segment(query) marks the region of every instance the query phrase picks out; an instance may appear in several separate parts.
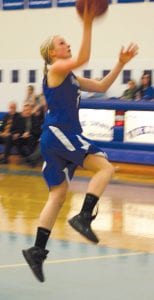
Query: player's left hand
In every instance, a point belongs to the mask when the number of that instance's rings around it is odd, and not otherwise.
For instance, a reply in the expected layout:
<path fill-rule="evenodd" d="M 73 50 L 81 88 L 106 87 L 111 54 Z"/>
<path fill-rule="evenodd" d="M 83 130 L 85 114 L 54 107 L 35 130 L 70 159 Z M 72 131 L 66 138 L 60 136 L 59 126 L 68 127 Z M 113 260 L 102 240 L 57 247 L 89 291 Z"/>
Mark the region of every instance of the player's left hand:
<path fill-rule="evenodd" d="M 123 65 L 129 62 L 132 58 L 138 54 L 138 52 L 139 48 L 137 44 L 131 43 L 126 50 L 123 46 L 121 49 L 119 57 L 119 62 L 123 64 Z"/>

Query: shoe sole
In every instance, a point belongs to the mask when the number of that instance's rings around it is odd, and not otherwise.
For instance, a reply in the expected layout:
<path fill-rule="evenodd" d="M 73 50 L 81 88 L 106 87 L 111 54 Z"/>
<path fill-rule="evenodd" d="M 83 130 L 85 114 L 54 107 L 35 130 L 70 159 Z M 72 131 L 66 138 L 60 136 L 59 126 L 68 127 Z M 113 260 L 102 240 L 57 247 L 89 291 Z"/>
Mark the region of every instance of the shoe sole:
<path fill-rule="evenodd" d="M 28 256 L 30 255 L 27 255 L 27 251 L 26 250 L 22 250 L 22 253 L 24 257 L 30 268 L 35 276 L 40 282 L 44 282 L 44 278 L 37 277 L 39 276 L 36 274 L 34 269 L 31 265 L 31 258 L 30 260 Z"/>
<path fill-rule="evenodd" d="M 96 237 L 96 240 L 92 239 L 83 233 L 79 228 L 74 225 L 74 221 L 73 223 L 71 218 L 69 221 L 68 219 L 68 223 L 72 226 L 71 227 L 74 229 L 87 239 L 92 242 L 96 244 L 100 243 L 99 242 L 99 241 Z"/>

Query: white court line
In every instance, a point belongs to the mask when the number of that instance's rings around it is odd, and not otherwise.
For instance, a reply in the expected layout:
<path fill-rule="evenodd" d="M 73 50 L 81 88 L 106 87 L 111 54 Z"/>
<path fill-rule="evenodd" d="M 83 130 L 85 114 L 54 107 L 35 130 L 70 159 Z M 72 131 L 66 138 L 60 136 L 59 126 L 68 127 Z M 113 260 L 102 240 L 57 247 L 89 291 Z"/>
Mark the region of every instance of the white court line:
<path fill-rule="evenodd" d="M 98 256 L 84 257 L 74 258 L 66 259 L 50 260 L 45 262 L 45 264 L 57 264 L 66 263 L 75 262 L 86 261 L 95 260 L 106 259 L 122 257 L 134 256 L 143 255 L 146 253 L 144 252 L 127 252 L 129 253 L 114 254 Z M 17 264 L 12 264 L 4 265 L 0 265 L 0 269 L 16 268 L 28 266 L 27 265 L 26 263 L 19 263 Z"/>

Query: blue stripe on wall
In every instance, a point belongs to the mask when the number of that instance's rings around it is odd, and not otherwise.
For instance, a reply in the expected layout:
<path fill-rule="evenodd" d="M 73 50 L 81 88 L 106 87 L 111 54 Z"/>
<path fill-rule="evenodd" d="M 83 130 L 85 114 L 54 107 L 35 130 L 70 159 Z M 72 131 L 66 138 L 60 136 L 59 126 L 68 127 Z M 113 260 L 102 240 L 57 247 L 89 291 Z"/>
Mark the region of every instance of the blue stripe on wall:
<path fill-rule="evenodd" d="M 118 3 L 135 3 L 144 2 L 144 0 L 118 0 Z"/>
<path fill-rule="evenodd" d="M 3 3 L 2 8 L 5 10 L 13 10 L 20 9 L 24 9 L 24 0 L 3 0 Z"/>
<path fill-rule="evenodd" d="M 57 5 L 58 7 L 62 7 L 75 6 L 75 4 L 76 0 L 57 0 Z"/>
<path fill-rule="evenodd" d="M 29 8 L 48 8 L 52 7 L 52 5 L 51 0 L 29 0 Z"/>

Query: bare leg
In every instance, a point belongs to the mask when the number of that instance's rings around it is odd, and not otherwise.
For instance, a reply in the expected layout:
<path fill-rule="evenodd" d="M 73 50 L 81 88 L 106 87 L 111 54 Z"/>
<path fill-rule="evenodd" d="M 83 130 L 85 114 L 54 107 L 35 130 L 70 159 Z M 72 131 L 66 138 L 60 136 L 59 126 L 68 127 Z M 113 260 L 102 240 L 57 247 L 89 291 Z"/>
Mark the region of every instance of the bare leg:
<path fill-rule="evenodd" d="M 104 191 L 114 172 L 114 169 L 112 165 L 103 157 L 91 154 L 90 154 L 85 158 L 83 166 L 84 168 L 84 169 L 92 171 L 95 173 L 91 180 L 90 181 L 88 186 L 87 193 L 90 193 L 100 197 Z"/>
<path fill-rule="evenodd" d="M 51 190 L 49 194 L 48 200 L 43 209 L 40 215 L 39 222 L 39 226 L 37 229 L 37 233 L 36 237 L 35 244 L 34 246 L 28 249 L 22 250 L 23 255 L 37 279 L 42 282 L 45 280 L 44 277 L 42 265 L 47 256 L 48 252 L 45 248 L 52 228 L 55 222 L 61 207 L 64 202 L 66 195 L 68 185 L 66 181 L 63 182 L 63 183 L 51 189 Z"/>
<path fill-rule="evenodd" d="M 93 155 L 89 154 L 85 159 L 83 165 L 84 168 L 88 170 L 92 171 L 95 173 L 91 180 L 90 180 L 87 191 L 82 208 L 81 209 L 80 213 L 69 220 L 69 224 L 76 230 L 89 240 L 95 243 L 99 243 L 99 240 L 91 228 L 91 222 L 95 219 L 96 215 L 93 216 L 93 210 L 105 188 L 112 176 L 114 170 L 112 166 L 105 158 L 101 156 Z"/>
<path fill-rule="evenodd" d="M 45 228 L 49 230 L 51 230 L 55 222 L 59 212 L 65 200 L 68 187 L 68 184 L 65 180 L 63 183 L 59 185 L 54 187 L 50 190 L 48 200 L 45 205 L 40 215 L 39 222 L 39 226 Z"/>

